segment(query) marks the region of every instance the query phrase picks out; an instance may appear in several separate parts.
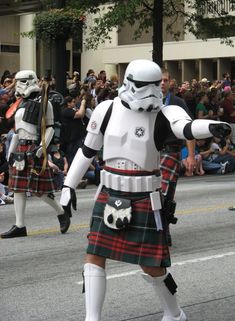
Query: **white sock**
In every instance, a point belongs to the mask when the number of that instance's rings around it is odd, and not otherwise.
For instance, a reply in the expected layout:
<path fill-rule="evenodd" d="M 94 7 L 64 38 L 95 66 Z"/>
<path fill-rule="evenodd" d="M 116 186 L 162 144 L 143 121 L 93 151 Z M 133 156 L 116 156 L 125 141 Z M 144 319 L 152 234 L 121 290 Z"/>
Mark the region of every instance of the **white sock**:
<path fill-rule="evenodd" d="M 168 273 L 164 275 L 159 277 L 151 277 L 151 276 L 147 274 L 143 274 L 144 279 L 151 283 L 153 285 L 154 289 L 158 296 L 162 304 L 162 307 L 164 311 L 164 315 L 167 315 L 173 317 L 177 317 L 181 314 L 181 310 L 177 302 L 176 295 L 176 293 L 172 294 L 167 287 L 164 282 L 168 274 Z"/>
<path fill-rule="evenodd" d="M 25 226 L 24 219 L 25 215 L 26 201 L 26 197 L 25 193 L 14 193 L 14 207 L 16 218 L 16 226 L 20 228 Z"/>
<path fill-rule="evenodd" d="M 40 196 L 40 200 L 41 199 L 46 203 L 49 205 L 56 211 L 57 215 L 64 214 L 64 211 L 62 207 L 56 200 L 51 198 L 44 194 L 45 195 Z"/>
<path fill-rule="evenodd" d="M 106 290 L 106 274 L 104 269 L 94 264 L 86 263 L 84 266 L 84 270 L 85 292 L 86 314 L 86 321 L 101 321 L 101 313 L 105 296 Z"/>

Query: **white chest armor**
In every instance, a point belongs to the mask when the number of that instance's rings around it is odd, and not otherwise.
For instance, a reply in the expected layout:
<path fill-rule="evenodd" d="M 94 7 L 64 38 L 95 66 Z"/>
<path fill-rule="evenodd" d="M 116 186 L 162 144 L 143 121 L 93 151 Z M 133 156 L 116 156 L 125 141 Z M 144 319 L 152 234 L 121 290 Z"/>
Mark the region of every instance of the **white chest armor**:
<path fill-rule="evenodd" d="M 127 160 L 138 166 L 143 170 L 152 171 L 159 168 L 160 155 L 154 143 L 154 126 L 156 119 L 157 113 L 139 112 L 133 111 L 128 109 L 121 104 L 120 99 L 115 99 L 114 101 L 112 113 L 104 135 L 104 141 L 103 158 L 108 166 L 112 160 L 121 162 Z"/>
<path fill-rule="evenodd" d="M 19 139 L 27 139 L 36 140 L 37 138 L 37 129 L 36 125 L 31 124 L 24 121 L 23 122 L 23 117 L 25 110 L 24 108 L 20 108 L 16 111 L 15 116 L 15 129 L 19 136 Z"/>

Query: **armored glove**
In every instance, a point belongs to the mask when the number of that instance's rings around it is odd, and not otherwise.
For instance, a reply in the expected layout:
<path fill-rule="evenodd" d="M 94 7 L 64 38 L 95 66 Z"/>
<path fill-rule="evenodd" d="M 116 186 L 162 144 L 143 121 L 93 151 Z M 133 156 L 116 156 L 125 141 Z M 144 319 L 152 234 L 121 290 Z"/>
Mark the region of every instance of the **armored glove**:
<path fill-rule="evenodd" d="M 222 123 L 222 122 L 218 124 L 209 124 L 209 130 L 213 136 L 217 137 L 218 138 L 225 138 L 230 135 L 231 131 L 231 127 L 226 123 Z"/>
<path fill-rule="evenodd" d="M 60 201 L 61 205 L 64 207 L 68 206 L 73 208 L 75 211 L 77 208 L 77 201 L 76 194 L 74 189 L 64 185 L 62 189 Z"/>

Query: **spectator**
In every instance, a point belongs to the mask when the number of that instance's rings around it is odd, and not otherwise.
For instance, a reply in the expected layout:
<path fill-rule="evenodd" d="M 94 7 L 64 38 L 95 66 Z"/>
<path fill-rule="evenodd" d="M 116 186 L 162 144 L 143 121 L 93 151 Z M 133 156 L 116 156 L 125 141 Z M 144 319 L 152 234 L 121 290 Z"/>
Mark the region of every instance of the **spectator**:
<path fill-rule="evenodd" d="M 64 108 L 61 113 L 61 148 L 64 152 L 68 162 L 69 168 L 71 164 L 76 153 L 78 148 L 82 147 L 86 134 L 86 126 L 83 120 L 85 115 L 86 105 L 86 101 L 84 98 L 81 102 L 79 109 L 76 108 L 76 102 L 74 98 L 68 95 L 65 99 L 65 104 Z"/>
<path fill-rule="evenodd" d="M 14 202 L 14 198 L 9 196 L 8 194 L 7 196 L 8 192 L 8 191 L 6 187 L 3 183 L 5 179 L 5 173 L 3 172 L 1 173 L 0 171 L 0 205 L 11 204 Z"/>
<path fill-rule="evenodd" d="M 93 69 L 89 69 L 87 72 L 86 76 L 83 81 L 84 84 L 88 84 L 89 81 L 93 80 L 97 80 L 97 78 Z"/>
<path fill-rule="evenodd" d="M 160 169 L 162 177 L 162 184 L 161 184 L 163 195 L 166 196 L 169 192 L 174 196 L 177 183 L 179 175 L 180 175 L 181 155 L 180 153 L 183 142 L 182 140 L 176 138 L 171 129 L 172 128 L 168 128 L 170 133 L 163 143 L 161 155 L 161 160 Z M 169 105 L 177 105 L 182 107 L 186 112 L 190 113 L 183 99 L 173 95 L 169 90 L 170 80 L 170 75 L 167 70 L 163 70 L 162 73 L 161 88 L 163 95 L 163 102 L 166 106 Z M 186 167 L 190 173 L 195 166 L 195 159 L 194 155 L 195 141 L 191 140 L 192 141 L 187 140 L 186 143 L 189 150 L 189 154 L 185 162 Z M 171 237 L 168 227 L 167 235 L 167 239 L 169 247 L 172 243 Z"/>
<path fill-rule="evenodd" d="M 224 72 L 226 73 L 223 73 L 222 88 L 226 87 L 227 86 L 231 86 L 231 81 L 230 74 L 228 72 Z"/>
<path fill-rule="evenodd" d="M 201 91 L 206 92 L 207 92 L 210 86 L 210 81 L 206 78 L 202 78 L 200 82 Z"/>
<path fill-rule="evenodd" d="M 206 105 L 208 101 L 207 93 L 202 91 L 202 92 L 199 93 L 197 99 L 198 102 L 196 106 L 196 118 L 199 119 L 210 119 L 212 115 L 213 117 L 213 113 L 210 109 L 210 111 L 207 110 Z"/>
<path fill-rule="evenodd" d="M 198 148 L 199 152 L 202 157 L 202 167 L 206 174 L 226 174 L 230 170 L 228 167 L 228 162 L 225 161 L 224 163 L 216 161 L 215 160 L 217 151 L 214 147 L 210 146 L 212 145 L 212 140 L 210 139 L 199 139 L 201 140 L 196 140 L 196 144 Z"/>
<path fill-rule="evenodd" d="M 54 180 L 55 188 L 58 192 L 59 191 L 62 189 L 64 181 L 64 178 L 67 173 L 68 169 L 68 163 L 63 151 L 60 148 L 60 144 L 55 145 L 57 146 L 53 146 L 53 148 L 50 153 L 48 161 L 49 162 L 49 166 L 52 168 L 54 175 Z"/>
<path fill-rule="evenodd" d="M 193 171 L 188 171 L 187 167 L 186 160 L 188 156 L 188 150 L 187 146 L 185 146 L 181 149 L 181 153 L 182 165 L 185 170 L 184 175 L 188 177 L 195 175 L 203 176 L 205 173 L 204 169 L 203 171 L 202 161 L 202 157 L 199 153 L 197 146 L 195 148 L 195 167 Z"/>
<path fill-rule="evenodd" d="M 105 84 L 107 79 L 106 72 L 105 70 L 101 70 L 98 75 L 97 79 L 102 81 L 103 84 Z"/>
<path fill-rule="evenodd" d="M 210 115 L 210 119 L 220 120 L 220 118 L 223 114 L 223 110 L 224 109 L 220 108 L 220 96 L 219 91 L 215 88 L 211 88 L 209 92 L 208 90 L 207 97 L 208 97 L 207 106 L 207 110 L 209 110 Z"/>
<path fill-rule="evenodd" d="M 221 116 L 221 120 L 229 123 L 232 129 L 232 142 L 235 143 L 235 111 L 233 107 L 234 99 L 233 94 L 231 90 L 228 90 L 223 92 L 223 99 L 221 103 L 220 107 L 223 108 L 223 115 Z"/>
<path fill-rule="evenodd" d="M 3 85 L 4 81 L 6 78 L 11 76 L 11 74 L 9 70 L 5 70 L 2 75 L 1 80 L 1 85 Z"/>

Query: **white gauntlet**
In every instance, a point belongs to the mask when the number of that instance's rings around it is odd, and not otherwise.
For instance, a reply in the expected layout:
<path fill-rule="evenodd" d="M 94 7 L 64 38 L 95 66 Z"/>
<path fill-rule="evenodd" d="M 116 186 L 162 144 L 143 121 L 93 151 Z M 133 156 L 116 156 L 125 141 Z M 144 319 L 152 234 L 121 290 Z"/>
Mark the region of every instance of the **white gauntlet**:
<path fill-rule="evenodd" d="M 15 152 L 16 148 L 16 145 L 17 147 L 19 141 L 19 137 L 18 134 L 13 134 L 9 148 L 7 156 L 7 161 L 9 162 L 10 155 Z"/>

